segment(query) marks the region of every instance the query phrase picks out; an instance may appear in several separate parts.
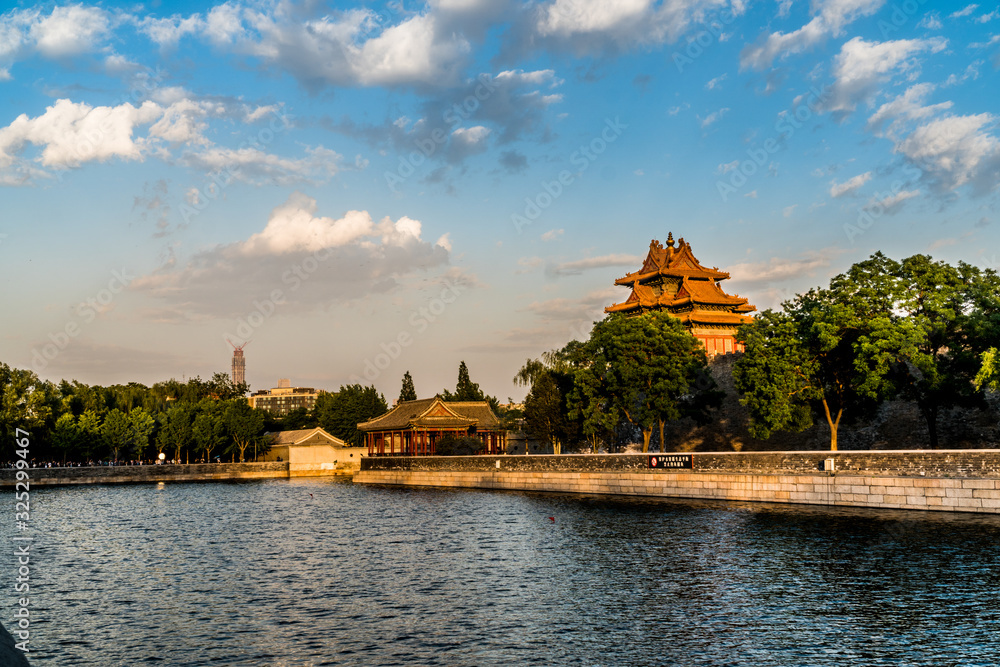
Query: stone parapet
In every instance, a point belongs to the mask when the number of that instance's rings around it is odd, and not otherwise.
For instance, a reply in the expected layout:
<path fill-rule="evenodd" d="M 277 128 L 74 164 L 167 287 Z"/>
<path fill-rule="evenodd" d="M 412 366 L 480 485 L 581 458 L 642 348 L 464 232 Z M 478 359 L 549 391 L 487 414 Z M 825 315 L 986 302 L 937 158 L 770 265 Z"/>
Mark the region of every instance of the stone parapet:
<path fill-rule="evenodd" d="M 94 484 L 117 484 L 241 480 L 349 474 L 353 471 L 344 466 L 316 464 L 296 465 L 292 471 L 288 462 L 265 462 L 259 463 L 169 464 L 162 465 L 31 468 L 26 469 L 31 487 Z M 14 487 L 16 483 L 16 469 L 0 469 L 0 487 Z"/>
<path fill-rule="evenodd" d="M 783 452 L 735 452 L 683 453 L 692 457 L 694 471 L 710 471 L 772 474 L 795 473 L 816 473 L 824 470 L 824 461 L 833 458 L 836 473 L 912 477 L 1000 477 L 1000 449 L 984 450 L 926 450 Z M 578 455 L 417 457 L 367 457 L 361 461 L 361 470 L 479 471 L 496 470 L 497 461 L 504 471 L 624 471 L 649 469 L 647 454 Z M 659 474 L 677 474 L 677 470 L 666 469 L 655 472 Z"/>
<path fill-rule="evenodd" d="M 694 454 L 693 469 L 649 469 L 648 455 L 560 456 L 391 457 L 364 459 L 361 471 L 353 477 L 356 483 L 410 486 L 453 487 L 722 500 L 970 512 L 1000 513 L 1000 454 L 997 450 L 908 452 L 776 452 L 745 454 Z M 828 458 L 835 458 L 835 471 L 820 471 L 821 464 Z"/>

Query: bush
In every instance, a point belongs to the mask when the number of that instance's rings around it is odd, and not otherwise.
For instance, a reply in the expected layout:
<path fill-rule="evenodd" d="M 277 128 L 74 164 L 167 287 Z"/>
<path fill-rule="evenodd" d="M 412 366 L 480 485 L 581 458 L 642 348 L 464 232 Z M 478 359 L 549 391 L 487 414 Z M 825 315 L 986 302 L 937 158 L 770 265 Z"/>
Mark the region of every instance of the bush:
<path fill-rule="evenodd" d="M 468 436 L 459 438 L 452 435 L 446 435 L 439 439 L 436 444 L 436 454 L 444 456 L 474 455 L 483 453 L 485 450 L 485 443 L 478 438 Z"/>

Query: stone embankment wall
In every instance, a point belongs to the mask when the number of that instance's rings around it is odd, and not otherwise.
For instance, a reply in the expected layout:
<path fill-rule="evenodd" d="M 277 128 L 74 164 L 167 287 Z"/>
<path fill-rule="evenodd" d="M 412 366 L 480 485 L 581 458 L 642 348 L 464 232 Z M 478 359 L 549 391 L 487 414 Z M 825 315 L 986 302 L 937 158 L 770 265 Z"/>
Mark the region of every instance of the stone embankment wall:
<path fill-rule="evenodd" d="M 261 463 L 171 464 L 160 465 L 51 468 L 28 468 L 30 486 L 57 486 L 72 485 L 210 481 L 281 478 L 351 474 L 358 468 L 346 465 L 320 464 L 305 466 L 292 465 L 291 471 L 288 462 L 267 462 Z M 0 487 L 13 487 L 16 482 L 16 469 L 0 469 Z"/>
<path fill-rule="evenodd" d="M 916 451 L 722 453 L 691 454 L 693 469 L 650 469 L 647 455 L 487 456 L 465 457 L 384 457 L 365 459 L 354 481 L 359 483 L 479 488 L 790 503 L 908 509 L 1000 513 L 1000 450 L 920 450 Z M 826 459 L 834 459 L 834 471 L 823 470 Z"/>

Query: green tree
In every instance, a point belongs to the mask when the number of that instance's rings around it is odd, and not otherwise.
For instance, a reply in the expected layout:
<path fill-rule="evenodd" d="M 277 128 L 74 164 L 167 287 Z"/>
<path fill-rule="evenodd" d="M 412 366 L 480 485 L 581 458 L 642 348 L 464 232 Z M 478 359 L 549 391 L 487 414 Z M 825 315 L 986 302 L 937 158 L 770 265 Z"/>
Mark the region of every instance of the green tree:
<path fill-rule="evenodd" d="M 226 429 L 218 403 L 210 399 L 204 399 L 198 405 L 198 410 L 193 422 L 192 431 L 197 452 L 203 453 L 206 462 L 211 462 L 212 452 L 225 444 L 228 440 Z"/>
<path fill-rule="evenodd" d="M 279 419 L 280 430 L 290 431 L 291 430 L 298 430 L 317 427 L 317 422 L 315 416 L 303 406 L 289 411 Z"/>
<path fill-rule="evenodd" d="M 403 376 L 401 391 L 398 399 L 400 402 L 417 400 L 417 396 L 412 377 L 408 369 Z"/>
<path fill-rule="evenodd" d="M 594 374 L 626 419 L 641 430 L 643 438 L 643 452 L 648 451 L 653 429 L 659 425 L 663 444 L 662 434 L 666 421 L 681 418 L 684 397 L 689 394 L 707 363 L 705 354 L 699 343 L 676 318 L 665 312 L 652 312 L 634 318 L 613 314 L 596 324 L 585 347 Z"/>
<path fill-rule="evenodd" d="M 317 399 L 314 411 L 320 426 L 328 432 L 353 446 L 360 446 L 363 441 L 363 434 L 357 430 L 357 424 L 371 419 L 385 413 L 388 407 L 382 394 L 373 386 L 363 387 L 357 384 L 340 387 L 337 393 L 321 392 Z"/>
<path fill-rule="evenodd" d="M 615 429 L 621 419 L 618 409 L 606 385 L 589 365 L 577 370 L 573 378 L 573 388 L 567 399 L 571 419 L 578 419 L 582 421 L 581 430 L 589 445 L 592 453 L 598 453 L 601 443 L 613 441 Z"/>
<path fill-rule="evenodd" d="M 900 359 L 914 356 L 919 335 L 915 323 L 895 317 L 891 311 L 892 295 L 890 289 L 856 282 L 850 274 L 833 279 L 829 290 L 814 289 L 785 303 L 783 312 L 766 311 L 739 330 L 739 340 L 745 345 L 745 352 L 734 365 L 734 379 L 750 415 L 750 433 L 756 437 L 767 438 L 775 430 L 800 430 L 812 424 L 812 409 L 822 413 L 829 427 L 831 450 L 836 450 L 838 429 L 845 414 L 862 415 L 899 391 L 890 372 Z"/>
<path fill-rule="evenodd" d="M 465 362 L 461 360 L 458 372 L 458 378 L 454 394 L 447 390 L 443 390 L 440 395 L 443 400 L 460 402 L 469 401 L 486 401 L 496 414 L 499 412 L 499 402 L 495 397 L 485 394 L 480 388 L 479 384 L 472 382 L 470 376 L 468 368 Z"/>
<path fill-rule="evenodd" d="M 76 419 L 79 433 L 79 452 L 82 457 L 91 458 L 101 456 L 107 444 L 102 427 L 102 419 L 95 410 L 87 409 Z"/>
<path fill-rule="evenodd" d="M 68 412 L 63 414 L 57 419 L 52 439 L 53 445 L 56 450 L 62 454 L 62 460 L 65 464 L 69 455 L 76 455 L 80 449 L 81 439 L 80 429 L 76 419 L 72 413 Z"/>
<path fill-rule="evenodd" d="M 565 410 L 565 398 L 559 387 L 556 379 L 551 372 L 543 371 L 536 377 L 524 402 L 525 424 L 527 432 L 535 438 L 551 443 L 554 454 L 560 454 L 568 419 Z"/>
<path fill-rule="evenodd" d="M 53 399 L 57 396 L 55 387 L 39 379 L 35 373 L 29 370 L 15 369 L 0 362 L 0 422 L 0 434 L 3 438 L 4 455 L 8 459 L 13 459 L 14 436 L 17 428 L 36 433 L 36 438 L 48 432 L 54 424 L 55 416 L 54 411 L 55 407 Z"/>
<path fill-rule="evenodd" d="M 102 436 L 111 450 L 114 462 L 118 460 L 120 451 L 127 451 L 132 442 L 133 436 L 132 425 L 128 415 L 117 408 L 113 408 L 105 417 L 101 429 Z"/>
<path fill-rule="evenodd" d="M 150 438 L 155 428 L 156 423 L 153 417 L 142 407 L 135 407 L 130 411 L 128 416 L 131 429 L 131 445 L 135 451 L 137 459 L 143 459 L 146 448 L 149 446 Z"/>
<path fill-rule="evenodd" d="M 191 446 L 194 442 L 193 425 L 196 413 L 195 405 L 184 402 L 174 402 L 160 417 L 161 426 L 157 435 L 157 443 L 160 451 L 173 448 L 174 452 L 173 459 L 180 462 L 182 450 Z"/>
<path fill-rule="evenodd" d="M 1000 351 L 994 347 L 983 353 L 982 358 L 982 365 L 975 379 L 976 388 L 987 388 L 995 392 L 1000 392 Z"/>
<path fill-rule="evenodd" d="M 885 291 L 891 295 L 891 302 L 884 304 L 893 319 L 915 324 L 914 350 L 896 367 L 902 394 L 916 403 L 926 423 L 931 448 L 938 447 L 937 421 L 941 410 L 956 407 L 983 407 L 982 395 L 973 384 L 987 340 L 995 340 L 989 331 L 984 337 L 982 323 L 996 317 L 999 310 L 995 299 L 982 299 L 983 294 L 997 294 L 998 286 L 995 274 L 964 263 L 955 267 L 943 262 L 936 262 L 926 255 L 914 255 L 897 264 L 878 253 L 867 261 L 854 265 L 847 275 L 847 279 L 831 285 L 832 289 L 859 290 L 858 286 L 875 286 L 862 292 L 862 298 L 869 298 L 869 294 Z M 895 283 L 887 288 L 878 289 L 886 279 L 889 275 Z"/>
<path fill-rule="evenodd" d="M 239 451 L 239 459 L 242 463 L 245 459 L 245 451 L 260 436 L 264 423 L 264 415 L 262 410 L 252 408 L 245 400 L 239 398 L 226 402 L 222 412 L 222 416 L 226 430 L 233 443 L 235 461 L 235 452 Z"/>

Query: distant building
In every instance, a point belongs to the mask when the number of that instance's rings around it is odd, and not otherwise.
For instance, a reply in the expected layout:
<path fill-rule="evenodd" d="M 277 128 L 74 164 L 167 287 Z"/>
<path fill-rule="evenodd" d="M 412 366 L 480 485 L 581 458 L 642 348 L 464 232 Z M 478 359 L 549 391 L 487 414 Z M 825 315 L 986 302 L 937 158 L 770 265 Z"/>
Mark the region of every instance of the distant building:
<path fill-rule="evenodd" d="M 729 273 L 701 265 L 692 253 L 690 245 L 681 238 L 676 249 L 671 232 L 664 246 L 655 240 L 651 241 L 648 254 L 641 268 L 615 281 L 615 284 L 631 288 L 631 293 L 627 301 L 604 308 L 607 313 L 621 312 L 630 315 L 639 315 L 647 312 L 664 310 L 680 320 L 702 344 L 709 356 L 742 350 L 735 338 L 737 328 L 753 319 L 747 314 L 757 309 L 744 298 L 728 294 L 722 290 L 720 283 L 730 277 Z"/>
<path fill-rule="evenodd" d="M 247 399 L 251 407 L 265 410 L 276 416 L 286 415 L 289 411 L 299 408 L 305 408 L 308 412 L 314 407 L 318 394 L 316 388 L 306 387 L 292 387 L 289 379 L 279 379 L 277 387 L 266 390 L 260 390 L 251 394 Z"/>
<path fill-rule="evenodd" d="M 362 448 L 354 448 L 319 427 L 311 429 L 296 430 L 267 434 L 271 440 L 271 447 L 261 460 L 289 462 L 289 476 L 306 476 L 320 474 L 324 471 L 340 471 L 349 472 L 360 468 L 360 459 L 366 454 Z"/>
<path fill-rule="evenodd" d="M 234 348 L 231 371 L 231 379 L 234 386 L 237 386 L 245 382 L 245 359 L 243 350 L 249 342 L 249 340 L 238 347 L 229 340 L 231 346 Z"/>

